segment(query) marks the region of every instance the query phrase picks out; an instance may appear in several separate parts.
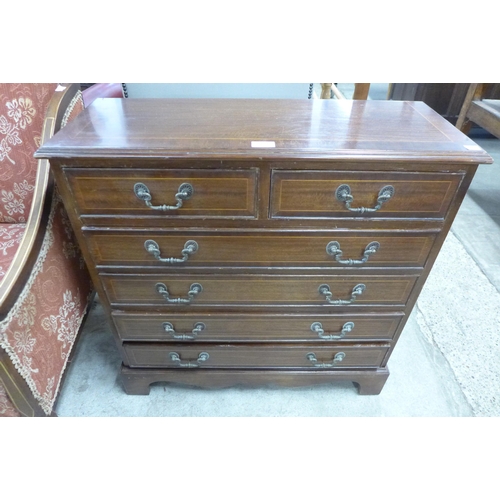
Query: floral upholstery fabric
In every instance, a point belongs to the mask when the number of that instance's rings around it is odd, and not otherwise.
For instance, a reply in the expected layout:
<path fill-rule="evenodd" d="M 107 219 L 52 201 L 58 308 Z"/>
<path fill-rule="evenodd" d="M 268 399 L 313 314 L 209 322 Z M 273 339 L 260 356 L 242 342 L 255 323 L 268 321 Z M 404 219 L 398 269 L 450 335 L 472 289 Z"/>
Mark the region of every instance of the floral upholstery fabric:
<path fill-rule="evenodd" d="M 25 231 L 25 224 L 0 224 L 0 283 L 2 282 L 3 278 L 8 270 L 18 248 Z"/>
<path fill-rule="evenodd" d="M 42 128 L 47 106 L 57 86 L 56 84 L 2 84 L 0 95 L 0 223 L 23 223 L 27 220 L 31 206 L 37 168 L 37 162 L 33 160 L 33 155 L 40 145 Z"/>
<path fill-rule="evenodd" d="M 0 346 L 5 349 L 19 372 L 26 381 L 45 412 L 50 415 L 59 388 L 59 384 L 86 310 L 91 289 L 88 273 L 74 238 L 66 212 L 58 197 L 54 199 L 47 230 L 39 257 L 28 283 L 10 314 L 0 325 Z"/>
<path fill-rule="evenodd" d="M 49 416 L 52 412 L 54 403 L 68 359 L 86 313 L 92 288 L 90 278 L 72 231 L 67 214 L 55 189 L 46 230 L 41 249 L 28 281 L 7 317 L 0 324 L 0 347 L 4 349 L 18 371 L 25 380 L 44 412 Z M 16 218 L 20 221 L 27 213 L 29 195 L 22 198 L 19 194 L 19 185 L 25 186 L 27 195 L 32 191 L 38 162 L 32 157 L 39 144 L 46 107 L 57 86 L 53 84 L 0 84 L 0 107 L 4 105 L 4 111 L 0 111 L 0 139 L 2 143 L 0 170 L 1 199 L 0 204 L 0 237 L 0 245 L 3 240 L 1 236 L 10 234 L 16 239 L 20 239 L 21 225 L 5 223 Z M 0 382 L 0 416 L 15 416 L 16 411 Z M 63 122 L 67 122 L 84 107 L 79 93 L 70 105 L 71 109 Z M 33 106 L 34 101 L 45 102 L 44 108 Z M 31 126 L 31 144 L 25 132 Z M 20 153 L 23 145 L 28 145 L 27 152 Z M 14 245 L 6 243 L 6 252 Z"/>

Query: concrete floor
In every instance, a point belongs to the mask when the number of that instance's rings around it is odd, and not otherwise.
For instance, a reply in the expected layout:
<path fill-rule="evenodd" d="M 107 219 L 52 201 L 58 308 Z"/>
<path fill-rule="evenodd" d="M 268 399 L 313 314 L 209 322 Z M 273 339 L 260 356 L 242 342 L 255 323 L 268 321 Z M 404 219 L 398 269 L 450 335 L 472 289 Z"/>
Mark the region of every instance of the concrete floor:
<path fill-rule="evenodd" d="M 288 389 L 269 387 L 255 389 L 238 387 L 218 390 L 187 388 L 171 385 L 152 385 L 150 396 L 126 396 L 117 377 L 121 362 L 99 303 L 94 305 L 78 344 L 55 409 L 58 416 L 248 416 L 338 416 L 407 417 L 500 416 L 500 234 L 500 141 L 493 138 L 473 137 L 495 160 L 495 164 L 480 166 L 436 264 L 412 313 L 389 363 L 390 376 L 380 396 L 359 396 L 351 383 L 340 383 L 310 388 Z"/>

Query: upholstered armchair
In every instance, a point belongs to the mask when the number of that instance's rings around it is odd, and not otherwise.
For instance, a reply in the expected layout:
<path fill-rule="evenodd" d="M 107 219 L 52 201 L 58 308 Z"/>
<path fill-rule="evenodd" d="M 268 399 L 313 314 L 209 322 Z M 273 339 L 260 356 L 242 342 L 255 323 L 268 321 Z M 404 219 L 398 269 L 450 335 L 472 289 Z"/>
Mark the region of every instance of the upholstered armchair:
<path fill-rule="evenodd" d="M 53 414 L 53 408 L 70 355 L 90 302 L 92 291 L 90 279 L 72 232 L 69 221 L 51 176 L 48 161 L 35 161 L 33 155 L 37 148 L 83 108 L 82 96 L 78 85 L 38 84 L 0 84 L 0 416 L 47 416 Z"/>

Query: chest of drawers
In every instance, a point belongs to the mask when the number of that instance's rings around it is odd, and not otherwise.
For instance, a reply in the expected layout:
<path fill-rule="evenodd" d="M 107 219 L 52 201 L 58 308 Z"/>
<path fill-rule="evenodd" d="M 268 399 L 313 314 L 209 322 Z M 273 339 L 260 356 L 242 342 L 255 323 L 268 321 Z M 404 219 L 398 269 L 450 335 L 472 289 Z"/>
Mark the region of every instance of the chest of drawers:
<path fill-rule="evenodd" d="M 360 394 L 379 394 L 388 376 L 388 361 L 426 279 L 479 163 L 492 163 L 486 153 L 423 103 L 362 101 L 99 99 L 40 149 L 37 158 L 48 158 L 123 359 L 121 378 L 128 394 L 148 394 L 151 382 L 169 382 L 212 387 L 240 384 L 275 384 L 296 386 L 347 380 L 356 383 Z"/>

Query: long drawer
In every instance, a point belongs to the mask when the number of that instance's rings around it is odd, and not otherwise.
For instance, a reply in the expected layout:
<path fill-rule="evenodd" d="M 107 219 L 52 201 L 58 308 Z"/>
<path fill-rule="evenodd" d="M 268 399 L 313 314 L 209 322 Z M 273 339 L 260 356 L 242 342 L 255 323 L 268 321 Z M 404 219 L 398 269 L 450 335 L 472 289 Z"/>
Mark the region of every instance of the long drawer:
<path fill-rule="evenodd" d="M 100 266 L 150 266 L 167 268 L 178 265 L 185 267 L 202 266 L 229 266 L 233 267 L 272 266 L 312 267 L 323 266 L 332 267 L 353 266 L 374 267 L 378 266 L 405 267 L 423 267 L 435 240 L 435 233 L 398 232 L 348 232 L 344 231 L 318 232 L 311 231 L 267 232 L 246 232 L 214 231 L 210 232 L 192 231 L 177 231 L 170 233 L 155 231 L 133 231 L 126 232 L 87 230 L 85 232 L 93 261 Z"/>
<path fill-rule="evenodd" d="M 322 305 L 334 307 L 340 306 L 371 305 L 404 306 L 418 278 L 414 275 L 313 275 L 204 275 L 200 274 L 178 275 L 126 275 L 101 273 L 101 279 L 111 304 L 117 306 L 183 306 L 187 307 L 206 306 L 235 306 L 239 307 L 260 306 L 315 306 Z"/>
<path fill-rule="evenodd" d="M 270 214 L 270 218 L 329 218 L 362 217 L 391 218 L 427 218 L 444 219 L 453 198 L 463 178 L 463 173 L 428 173 L 392 172 L 313 171 L 274 170 L 272 174 L 272 188 Z"/>
<path fill-rule="evenodd" d="M 105 214 L 123 216 L 138 216 L 190 218 L 190 217 L 217 218 L 224 217 L 251 218 L 256 217 L 258 172 L 257 168 L 227 170 L 223 169 L 129 169 L 125 168 L 96 169 L 73 168 L 65 170 L 65 174 L 81 214 Z M 165 209 L 153 208 L 162 206 L 170 207 Z"/>
<path fill-rule="evenodd" d="M 363 367 L 376 368 L 380 366 L 389 348 L 389 344 L 377 345 L 322 346 L 298 345 L 236 345 L 226 344 L 222 345 L 206 344 L 187 345 L 183 344 L 135 344 L 125 343 L 124 348 L 130 367 L 155 368 L 201 369 L 206 368 L 266 368 L 341 369 Z"/>
<path fill-rule="evenodd" d="M 121 340 L 126 341 L 177 342 L 181 341 L 210 342 L 303 342 L 384 341 L 392 340 L 404 314 L 398 313 L 370 315 L 348 314 L 287 314 L 230 314 L 202 313 L 194 314 L 188 311 L 183 314 L 130 313 L 121 311 L 113 311 L 112 316 Z"/>

